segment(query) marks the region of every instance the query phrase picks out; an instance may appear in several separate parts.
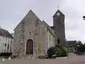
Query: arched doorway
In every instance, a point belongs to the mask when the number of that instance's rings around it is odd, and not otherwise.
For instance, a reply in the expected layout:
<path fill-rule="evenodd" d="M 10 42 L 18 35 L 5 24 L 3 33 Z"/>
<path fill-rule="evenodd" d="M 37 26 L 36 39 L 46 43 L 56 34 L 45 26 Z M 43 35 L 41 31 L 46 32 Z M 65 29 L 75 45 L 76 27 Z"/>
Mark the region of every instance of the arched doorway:
<path fill-rule="evenodd" d="M 33 40 L 32 39 L 28 39 L 26 45 L 26 54 L 33 54 Z"/>

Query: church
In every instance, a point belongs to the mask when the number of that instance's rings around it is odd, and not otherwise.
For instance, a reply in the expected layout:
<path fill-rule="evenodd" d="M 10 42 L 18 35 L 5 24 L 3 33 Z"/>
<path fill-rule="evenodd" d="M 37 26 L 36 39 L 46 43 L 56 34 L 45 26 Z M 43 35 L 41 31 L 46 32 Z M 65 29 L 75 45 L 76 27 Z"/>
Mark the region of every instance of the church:
<path fill-rule="evenodd" d="M 37 57 L 47 54 L 47 51 L 49 48 L 58 44 L 65 45 L 66 42 L 65 37 L 65 23 L 64 25 L 65 16 L 60 10 L 56 10 L 58 11 L 53 15 L 53 26 L 49 26 L 44 20 L 42 21 L 38 18 L 32 10 L 30 10 L 27 14 L 22 20 L 16 27 L 14 30 L 14 37 L 13 50 L 13 54 L 15 55 L 19 55 L 23 56 L 28 55 L 32 55 L 32 56 L 37 58 Z"/>

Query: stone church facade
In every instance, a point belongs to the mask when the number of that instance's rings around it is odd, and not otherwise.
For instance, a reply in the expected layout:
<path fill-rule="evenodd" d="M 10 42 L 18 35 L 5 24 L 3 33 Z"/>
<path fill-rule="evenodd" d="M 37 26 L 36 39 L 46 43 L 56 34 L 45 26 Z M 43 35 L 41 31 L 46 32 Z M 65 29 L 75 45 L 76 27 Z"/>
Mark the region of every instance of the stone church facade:
<path fill-rule="evenodd" d="M 44 21 L 42 21 L 36 16 L 32 10 L 31 9 L 28 13 L 23 19 L 17 26 L 14 30 L 14 39 L 13 50 L 13 54 L 16 55 L 22 55 L 20 56 L 27 55 L 34 55 L 32 56 L 36 57 L 47 54 L 47 50 L 51 47 L 57 45 L 55 44 L 60 44 L 64 45 L 65 43 L 65 34 L 64 19 L 64 14 L 63 14 L 58 10 L 53 17 L 54 23 L 55 24 L 51 27 Z"/>

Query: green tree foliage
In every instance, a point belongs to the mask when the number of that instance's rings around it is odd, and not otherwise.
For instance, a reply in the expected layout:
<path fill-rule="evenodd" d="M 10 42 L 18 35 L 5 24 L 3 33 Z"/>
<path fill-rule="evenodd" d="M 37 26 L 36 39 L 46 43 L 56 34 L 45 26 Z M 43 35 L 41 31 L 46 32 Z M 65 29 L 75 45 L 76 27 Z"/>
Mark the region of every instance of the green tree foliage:
<path fill-rule="evenodd" d="M 78 44 L 77 47 L 77 53 L 84 53 L 85 51 L 85 44 Z"/>

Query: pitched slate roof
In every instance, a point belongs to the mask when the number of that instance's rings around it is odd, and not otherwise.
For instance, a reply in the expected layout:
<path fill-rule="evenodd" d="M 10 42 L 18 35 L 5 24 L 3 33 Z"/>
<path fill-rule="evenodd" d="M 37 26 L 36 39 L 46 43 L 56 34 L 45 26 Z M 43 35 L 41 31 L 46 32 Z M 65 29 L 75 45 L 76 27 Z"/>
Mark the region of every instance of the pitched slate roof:
<path fill-rule="evenodd" d="M 59 10 L 56 10 L 58 11 L 53 15 L 53 17 L 57 15 L 56 14 L 59 12 L 61 15 L 65 15 Z"/>
<path fill-rule="evenodd" d="M 67 46 L 70 46 L 75 47 L 77 45 L 77 41 L 67 41 Z"/>
<path fill-rule="evenodd" d="M 12 36 L 7 30 L 0 28 L 0 36 L 8 37 L 9 38 L 14 38 Z"/>
<path fill-rule="evenodd" d="M 54 37 L 55 35 L 55 31 L 43 20 L 42 22 L 47 28 Z"/>

